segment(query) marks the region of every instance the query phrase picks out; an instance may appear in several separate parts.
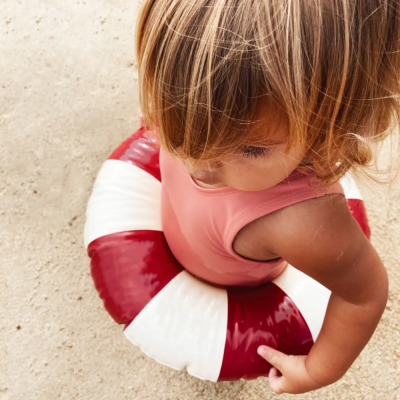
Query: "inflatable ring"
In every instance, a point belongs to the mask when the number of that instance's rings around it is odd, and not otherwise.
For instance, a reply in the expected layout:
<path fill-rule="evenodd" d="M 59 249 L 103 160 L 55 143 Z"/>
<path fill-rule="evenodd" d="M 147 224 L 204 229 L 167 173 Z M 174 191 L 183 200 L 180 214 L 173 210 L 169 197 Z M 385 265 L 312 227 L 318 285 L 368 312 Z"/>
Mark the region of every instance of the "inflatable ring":
<path fill-rule="evenodd" d="M 146 354 L 161 363 L 178 370 L 187 368 L 188 373 L 201 379 L 215 381 L 249 379 L 268 375 L 270 364 L 257 354 L 258 345 L 265 344 L 288 354 L 307 355 L 321 329 L 330 295 L 329 290 L 303 273 L 289 265 L 276 280 L 255 288 L 231 287 L 224 289 L 210 285 L 188 273 L 176 260 L 170 251 L 163 234 L 161 222 L 161 185 L 158 142 L 148 137 L 143 126 L 114 151 L 99 171 L 87 208 L 84 236 L 94 284 L 107 311 L 117 323 L 123 324 L 126 337 Z M 370 233 L 365 207 L 359 191 L 350 175 L 346 175 L 342 181 L 349 208 L 368 238 Z"/>

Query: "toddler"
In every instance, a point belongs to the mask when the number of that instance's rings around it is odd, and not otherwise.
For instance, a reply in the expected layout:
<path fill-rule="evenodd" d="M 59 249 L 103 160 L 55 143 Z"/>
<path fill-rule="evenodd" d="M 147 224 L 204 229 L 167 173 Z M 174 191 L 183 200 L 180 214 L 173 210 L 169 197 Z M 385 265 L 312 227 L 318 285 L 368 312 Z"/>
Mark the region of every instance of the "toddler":
<path fill-rule="evenodd" d="M 289 263 L 332 291 L 322 330 L 308 356 L 290 356 L 261 345 L 258 353 L 274 366 L 269 373 L 270 386 L 277 393 L 303 393 L 334 383 L 345 373 L 370 339 L 384 310 L 388 294 L 388 278 L 381 259 L 349 211 L 339 180 L 350 169 L 363 170 L 373 161 L 372 146 L 381 142 L 392 133 L 399 120 L 400 42 L 400 3 L 393 0 L 145 0 L 138 17 L 136 51 L 138 63 L 141 107 L 144 125 L 154 129 L 162 145 L 160 164 L 163 182 L 162 203 L 163 229 L 170 248 L 176 257 L 191 273 L 215 285 L 256 286 L 276 278 Z"/>

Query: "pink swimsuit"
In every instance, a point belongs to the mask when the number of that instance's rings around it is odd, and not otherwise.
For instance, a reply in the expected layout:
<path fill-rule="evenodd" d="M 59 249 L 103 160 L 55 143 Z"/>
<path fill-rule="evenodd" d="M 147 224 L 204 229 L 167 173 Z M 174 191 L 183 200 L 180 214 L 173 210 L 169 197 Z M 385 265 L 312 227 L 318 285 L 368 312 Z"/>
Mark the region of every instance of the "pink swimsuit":
<path fill-rule="evenodd" d="M 201 188 L 193 180 L 182 163 L 161 150 L 160 155 L 160 164 L 162 180 L 162 223 L 166 239 L 174 256 L 192 274 L 206 281 L 219 285 L 256 286 L 269 281 L 279 276 L 288 264 L 283 258 L 263 262 L 242 257 L 233 250 L 232 244 L 238 232 L 249 223 L 267 214 L 295 203 L 333 193 L 343 193 L 342 186 L 338 183 L 324 190 L 314 191 L 308 187 L 308 181 L 316 174 L 304 175 L 295 171 L 286 179 L 274 187 L 259 191 L 245 192 L 228 187 L 212 189 Z"/>

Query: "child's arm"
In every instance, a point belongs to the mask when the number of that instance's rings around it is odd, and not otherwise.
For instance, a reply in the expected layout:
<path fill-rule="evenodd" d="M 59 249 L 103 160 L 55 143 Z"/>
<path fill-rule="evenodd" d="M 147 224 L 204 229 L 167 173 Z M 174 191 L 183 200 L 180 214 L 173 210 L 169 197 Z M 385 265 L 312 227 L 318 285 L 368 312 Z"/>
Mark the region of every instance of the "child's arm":
<path fill-rule="evenodd" d="M 270 215 L 264 230 L 264 242 L 269 250 L 281 256 L 292 265 L 316 280 L 332 291 L 325 318 L 320 334 L 307 357 L 287 356 L 272 349 L 264 357 L 281 372 L 283 376 L 279 376 L 274 368 L 270 373 L 270 382 L 272 389 L 278 393 L 302 393 L 331 384 L 340 379 L 352 364 L 370 339 L 384 311 L 388 294 L 388 280 L 386 271 L 377 253 L 349 212 L 345 199 L 339 194 L 299 203 Z"/>

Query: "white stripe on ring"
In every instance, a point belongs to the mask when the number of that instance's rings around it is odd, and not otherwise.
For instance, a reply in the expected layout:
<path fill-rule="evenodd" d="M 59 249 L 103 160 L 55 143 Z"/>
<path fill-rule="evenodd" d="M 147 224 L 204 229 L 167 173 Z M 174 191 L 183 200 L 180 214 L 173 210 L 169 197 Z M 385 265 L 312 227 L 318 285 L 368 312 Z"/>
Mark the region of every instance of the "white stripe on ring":
<path fill-rule="evenodd" d="M 363 199 L 359 189 L 357 186 L 355 181 L 350 172 L 347 172 L 340 180 L 340 182 L 343 188 L 345 196 L 348 199 L 358 199 L 362 200 Z"/>
<path fill-rule="evenodd" d="M 228 300 L 226 290 L 211 286 L 197 279 L 184 270 L 163 288 L 146 306 L 129 326 L 124 331 L 127 338 L 134 344 L 140 347 L 143 352 L 163 364 L 175 369 L 180 370 L 186 367 L 189 374 L 204 380 L 217 381 L 221 370 L 225 345 L 228 313 Z"/>
<path fill-rule="evenodd" d="M 272 281 L 276 285 L 282 289 L 290 298 L 295 304 L 304 318 L 311 332 L 314 342 L 317 338 L 320 332 L 324 319 L 329 299 L 331 294 L 330 290 L 325 287 L 307 275 L 290 265 L 289 264 L 282 274 Z"/>
<path fill-rule="evenodd" d="M 95 181 L 92 194 L 89 199 L 86 214 L 86 220 L 84 232 L 84 240 L 86 248 L 94 239 L 113 233 L 134 230 L 153 230 L 162 231 L 161 214 L 161 182 L 145 171 L 127 162 L 116 160 L 107 160 L 103 165 Z"/>

